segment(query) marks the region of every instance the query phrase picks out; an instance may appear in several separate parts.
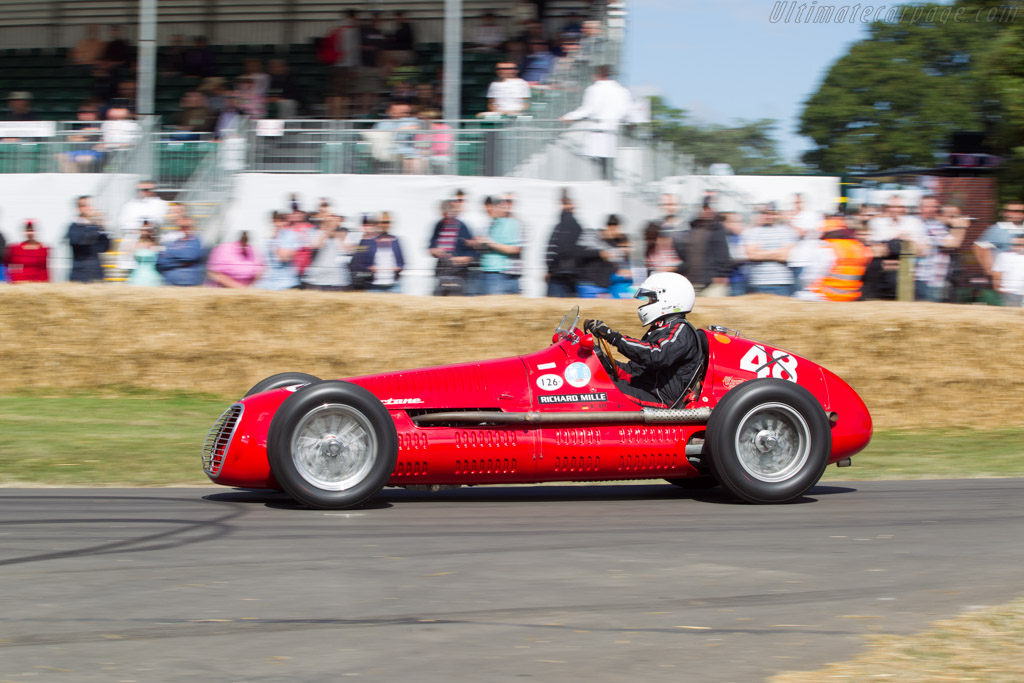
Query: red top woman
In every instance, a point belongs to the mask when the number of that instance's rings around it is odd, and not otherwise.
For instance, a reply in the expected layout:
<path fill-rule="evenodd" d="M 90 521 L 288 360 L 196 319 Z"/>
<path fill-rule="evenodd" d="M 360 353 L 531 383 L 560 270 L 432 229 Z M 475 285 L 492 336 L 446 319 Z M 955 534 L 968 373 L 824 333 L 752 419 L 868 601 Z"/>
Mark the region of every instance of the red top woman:
<path fill-rule="evenodd" d="M 35 228 L 32 220 L 26 222 L 24 230 L 27 239 L 23 242 L 9 247 L 4 257 L 4 262 L 7 266 L 9 277 L 12 283 L 23 282 L 49 282 L 48 263 L 49 249 L 35 239 Z"/>

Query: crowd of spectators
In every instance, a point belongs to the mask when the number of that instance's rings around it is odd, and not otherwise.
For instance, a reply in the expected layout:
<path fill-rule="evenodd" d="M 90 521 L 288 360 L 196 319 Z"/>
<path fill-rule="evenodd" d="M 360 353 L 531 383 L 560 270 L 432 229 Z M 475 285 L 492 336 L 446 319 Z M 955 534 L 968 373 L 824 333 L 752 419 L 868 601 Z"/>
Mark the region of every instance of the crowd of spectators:
<path fill-rule="evenodd" d="M 914 299 L 935 302 L 962 300 L 956 291 L 969 254 L 985 280 L 967 298 L 997 305 L 1021 306 L 1024 299 L 1024 202 L 1009 202 L 1002 208 L 1003 220 L 987 228 L 968 249 L 963 245 L 969 222 L 956 206 L 925 195 L 912 213 L 897 194 L 880 206 L 865 204 L 854 212 L 825 215 L 807 207 L 802 195 L 794 195 L 786 207 L 770 202 L 755 206 L 749 216 L 716 210 L 716 196 L 709 192 L 694 210 L 686 212 L 676 196 L 667 193 L 659 199 L 660 217 L 634 229 L 639 239 L 633 242 L 620 215 L 609 215 L 596 227 L 581 226 L 571 194 L 563 190 L 558 198 L 560 211 L 544 255 L 547 297 L 629 298 L 648 273 L 678 272 L 691 280 L 699 296 L 714 297 L 760 293 L 814 300 L 896 299 L 900 269 L 911 268 Z M 467 199 L 461 190 L 441 201 L 428 244 L 410 246 L 392 232 L 393 214 L 387 211 L 344 217 L 323 197 L 314 210 L 304 210 L 297 195 L 269 216 L 269 237 L 261 244 L 252 242 L 247 231 L 206 251 L 184 206 L 160 200 L 151 181 L 142 181 L 137 196 L 122 207 L 111 231 L 88 195 L 77 198 L 76 215 L 64 236 L 73 253 L 69 280 L 88 283 L 104 279 L 104 264 L 120 273 L 130 286 L 207 286 L 236 288 L 401 291 L 408 248 L 422 249 L 435 259 L 435 296 L 520 294 L 524 246 L 531 241 L 516 211 L 516 197 L 507 193 L 478 198 L 487 223 L 471 227 L 463 220 Z M 37 240 L 34 221 L 24 222 L 24 241 L 9 244 L 0 233 L 3 280 L 49 282 L 50 248 Z"/>

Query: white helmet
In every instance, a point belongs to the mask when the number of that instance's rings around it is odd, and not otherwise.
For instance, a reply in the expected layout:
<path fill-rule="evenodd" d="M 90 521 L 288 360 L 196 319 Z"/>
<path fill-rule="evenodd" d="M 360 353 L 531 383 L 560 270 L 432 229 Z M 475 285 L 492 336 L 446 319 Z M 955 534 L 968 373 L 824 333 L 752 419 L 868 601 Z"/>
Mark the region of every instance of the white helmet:
<path fill-rule="evenodd" d="M 695 292 L 693 286 L 687 278 L 677 273 L 671 272 L 663 272 L 650 275 L 639 287 L 634 298 L 647 300 L 637 311 L 642 325 L 647 326 L 664 316 L 676 313 L 687 313 L 691 311 L 695 302 Z"/>

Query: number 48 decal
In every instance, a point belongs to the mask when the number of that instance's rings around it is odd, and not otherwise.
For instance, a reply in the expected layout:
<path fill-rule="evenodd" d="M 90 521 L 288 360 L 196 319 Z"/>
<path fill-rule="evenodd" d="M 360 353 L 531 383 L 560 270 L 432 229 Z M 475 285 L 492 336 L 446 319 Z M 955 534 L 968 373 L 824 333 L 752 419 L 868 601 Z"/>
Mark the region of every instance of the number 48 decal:
<path fill-rule="evenodd" d="M 750 347 L 740 362 L 740 369 L 754 373 L 760 378 L 772 377 L 797 382 L 797 359 L 784 351 L 772 350 L 772 360 L 769 361 L 765 348 L 759 345 Z"/>

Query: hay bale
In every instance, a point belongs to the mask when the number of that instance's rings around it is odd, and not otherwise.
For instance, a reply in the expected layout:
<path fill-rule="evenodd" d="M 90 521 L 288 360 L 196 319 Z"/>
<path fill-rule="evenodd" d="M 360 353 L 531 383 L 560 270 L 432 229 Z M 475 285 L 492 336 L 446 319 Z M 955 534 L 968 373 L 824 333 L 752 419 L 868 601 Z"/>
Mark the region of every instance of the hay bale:
<path fill-rule="evenodd" d="M 5 287 L 0 293 L 0 354 L 4 361 L 0 392 L 9 393 L 25 387 L 79 389 L 128 387 L 199 391 L 236 397 L 267 375 L 291 369 L 324 377 L 339 377 L 529 353 L 546 345 L 561 314 L 574 302 L 514 297 L 428 298 L 373 294 L 160 288 L 156 289 L 70 284 Z M 764 296 L 701 301 L 691 318 L 696 325 L 719 323 L 817 361 L 848 380 L 867 401 L 878 427 L 994 427 L 1019 424 L 1019 391 L 1024 385 L 1024 357 L 1018 352 L 1024 335 L 1024 311 L 975 306 L 873 302 L 848 304 L 810 303 Z M 585 316 L 603 319 L 622 331 L 640 334 L 633 301 L 579 301 Z"/>

